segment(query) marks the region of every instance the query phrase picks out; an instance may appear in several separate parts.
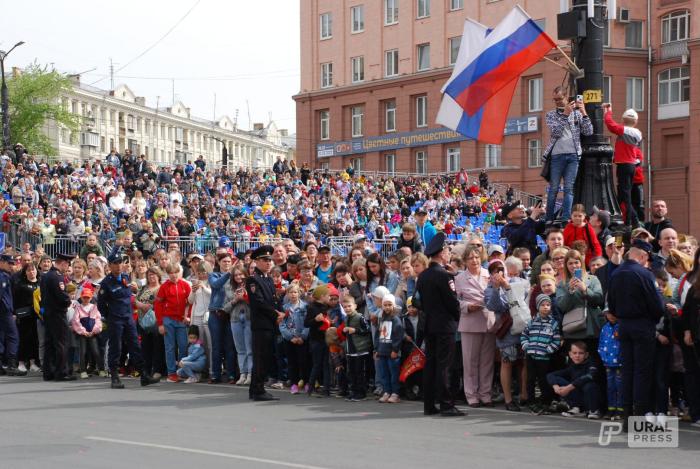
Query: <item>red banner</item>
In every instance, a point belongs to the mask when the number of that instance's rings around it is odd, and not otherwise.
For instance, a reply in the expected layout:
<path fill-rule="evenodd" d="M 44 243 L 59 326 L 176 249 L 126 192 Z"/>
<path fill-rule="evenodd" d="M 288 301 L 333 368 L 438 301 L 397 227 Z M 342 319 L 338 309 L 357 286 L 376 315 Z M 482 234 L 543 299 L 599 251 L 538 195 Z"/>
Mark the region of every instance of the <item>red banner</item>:
<path fill-rule="evenodd" d="M 404 361 L 401 366 L 399 380 L 400 382 L 404 382 L 408 377 L 414 373 L 423 369 L 425 365 L 426 359 L 425 354 L 417 347 L 413 349 L 413 350 Z"/>

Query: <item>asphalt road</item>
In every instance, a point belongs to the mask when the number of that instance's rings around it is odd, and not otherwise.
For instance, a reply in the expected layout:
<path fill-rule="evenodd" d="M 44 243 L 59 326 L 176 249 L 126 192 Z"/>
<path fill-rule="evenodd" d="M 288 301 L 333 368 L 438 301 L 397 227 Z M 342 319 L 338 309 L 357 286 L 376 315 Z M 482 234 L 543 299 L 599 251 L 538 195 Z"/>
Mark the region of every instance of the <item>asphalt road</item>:
<path fill-rule="evenodd" d="M 600 422 L 554 416 L 536 416 L 526 412 L 512 413 L 499 409 L 469 409 L 469 416 L 460 418 L 423 417 L 421 403 L 380 404 L 372 400 L 354 404 L 337 398 L 319 398 L 276 392 L 281 401 L 269 403 L 251 403 L 247 397 L 247 389 L 226 385 L 164 383 L 142 389 L 137 380 L 127 379 L 125 390 L 110 390 L 106 380 L 97 378 L 69 383 L 44 383 L 37 377 L 0 379 L 0 469 L 49 468 L 122 468 L 298 468 L 302 469 L 379 468 L 537 468 L 545 467 L 638 469 L 656 467 L 697 468 L 700 449 L 700 431 L 681 424 L 679 449 L 629 449 L 623 436 L 616 436 L 608 447 L 598 446 Z"/>

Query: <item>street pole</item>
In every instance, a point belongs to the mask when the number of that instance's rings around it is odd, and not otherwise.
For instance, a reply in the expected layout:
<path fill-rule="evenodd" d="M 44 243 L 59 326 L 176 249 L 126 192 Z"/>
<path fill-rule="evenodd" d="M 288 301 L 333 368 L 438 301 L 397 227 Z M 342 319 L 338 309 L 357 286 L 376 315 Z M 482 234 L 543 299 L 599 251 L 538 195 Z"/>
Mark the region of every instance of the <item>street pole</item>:
<path fill-rule="evenodd" d="M 586 19 L 586 37 L 574 39 L 573 51 L 574 59 L 578 66 L 584 70 L 584 76 L 575 81 L 577 94 L 583 96 L 587 112 L 591 119 L 594 130 L 592 136 L 582 136 L 582 156 L 574 190 L 574 202 L 583 204 L 589 213 L 594 206 L 600 209 L 610 211 L 613 226 L 622 223 L 621 211 L 613 188 L 612 161 L 614 152 L 609 140 L 604 134 L 604 128 L 602 104 L 603 76 L 603 44 L 604 26 L 607 21 L 607 7 L 611 0 L 594 0 L 593 17 L 588 17 L 589 0 L 573 0 L 573 10 L 581 11 Z"/>
<path fill-rule="evenodd" d="M 0 88 L 1 100 L 0 105 L 2 112 L 2 130 L 3 146 L 5 149 L 9 149 L 11 145 L 11 140 L 9 122 L 9 102 L 8 91 L 6 83 L 4 64 L 5 59 L 15 48 L 24 44 L 24 41 L 18 41 L 8 52 L 0 51 L 0 65 L 1 83 Z"/>

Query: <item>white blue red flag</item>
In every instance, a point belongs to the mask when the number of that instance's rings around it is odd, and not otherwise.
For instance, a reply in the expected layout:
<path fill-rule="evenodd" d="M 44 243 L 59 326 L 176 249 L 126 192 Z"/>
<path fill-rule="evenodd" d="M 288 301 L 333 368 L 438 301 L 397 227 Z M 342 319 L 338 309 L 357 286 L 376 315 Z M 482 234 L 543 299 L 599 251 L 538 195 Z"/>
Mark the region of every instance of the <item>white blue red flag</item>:
<path fill-rule="evenodd" d="M 554 41 L 517 5 L 492 31 L 472 20 L 466 20 L 457 61 L 452 75 L 443 88 L 444 96 L 437 122 L 466 136 L 487 143 L 498 143 L 502 141 L 506 117 L 519 76 L 543 57 L 555 46 Z"/>

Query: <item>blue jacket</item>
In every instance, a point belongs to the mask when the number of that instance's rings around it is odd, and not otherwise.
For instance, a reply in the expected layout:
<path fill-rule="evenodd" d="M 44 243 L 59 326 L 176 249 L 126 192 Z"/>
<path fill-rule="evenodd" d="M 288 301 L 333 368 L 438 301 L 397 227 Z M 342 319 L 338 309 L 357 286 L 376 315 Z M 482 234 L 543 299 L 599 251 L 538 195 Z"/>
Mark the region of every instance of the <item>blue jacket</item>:
<path fill-rule="evenodd" d="M 539 314 L 530 321 L 521 335 L 521 342 L 523 350 L 527 355 L 537 360 L 547 360 L 561 347 L 561 338 L 557 321 L 553 318 L 551 314 L 545 318 Z"/>
<path fill-rule="evenodd" d="M 110 273 L 101 281 L 98 297 L 98 310 L 110 321 L 117 319 L 125 320 L 131 318 L 133 313 L 133 308 L 131 300 L 133 295 L 132 289 L 128 286 L 130 282 L 129 276 L 125 274 L 121 274 L 116 277 Z"/>
<path fill-rule="evenodd" d="M 614 324 L 607 322 L 602 328 L 599 340 L 598 352 L 603 363 L 607 367 L 621 367 L 620 352 L 620 343 L 618 335 L 619 325 L 618 323 Z"/>
<path fill-rule="evenodd" d="M 284 340 L 289 341 L 293 338 L 300 337 L 305 341 L 307 341 L 309 333 L 309 328 L 304 326 L 304 322 L 306 314 L 306 302 L 300 301 L 298 305 L 295 306 L 288 303 L 284 303 L 283 310 L 286 314 L 279 326 L 280 332 Z"/>
<path fill-rule="evenodd" d="M 224 287 L 226 283 L 230 278 L 230 273 L 212 272 L 208 277 L 208 281 L 211 288 L 211 295 L 209 307 L 210 312 L 222 309 L 224 305 L 225 295 L 225 289 Z"/>
<path fill-rule="evenodd" d="M 195 371 L 200 371 L 205 369 L 206 363 L 206 355 L 203 347 L 200 342 L 198 342 L 189 345 L 188 350 L 188 355 L 181 360 L 186 363 Z"/>
<path fill-rule="evenodd" d="M 665 308 L 661 296 L 656 288 L 654 275 L 647 269 L 635 261 L 627 260 L 620 265 L 611 276 L 608 292 L 608 302 L 609 310 L 617 317 L 624 320 L 639 320 L 648 321 L 652 328 L 664 314 Z"/>
<path fill-rule="evenodd" d="M 420 236 L 423 246 L 427 246 L 435 235 L 436 235 L 437 231 L 430 221 L 426 221 L 423 227 L 417 226 L 417 232 Z"/>

